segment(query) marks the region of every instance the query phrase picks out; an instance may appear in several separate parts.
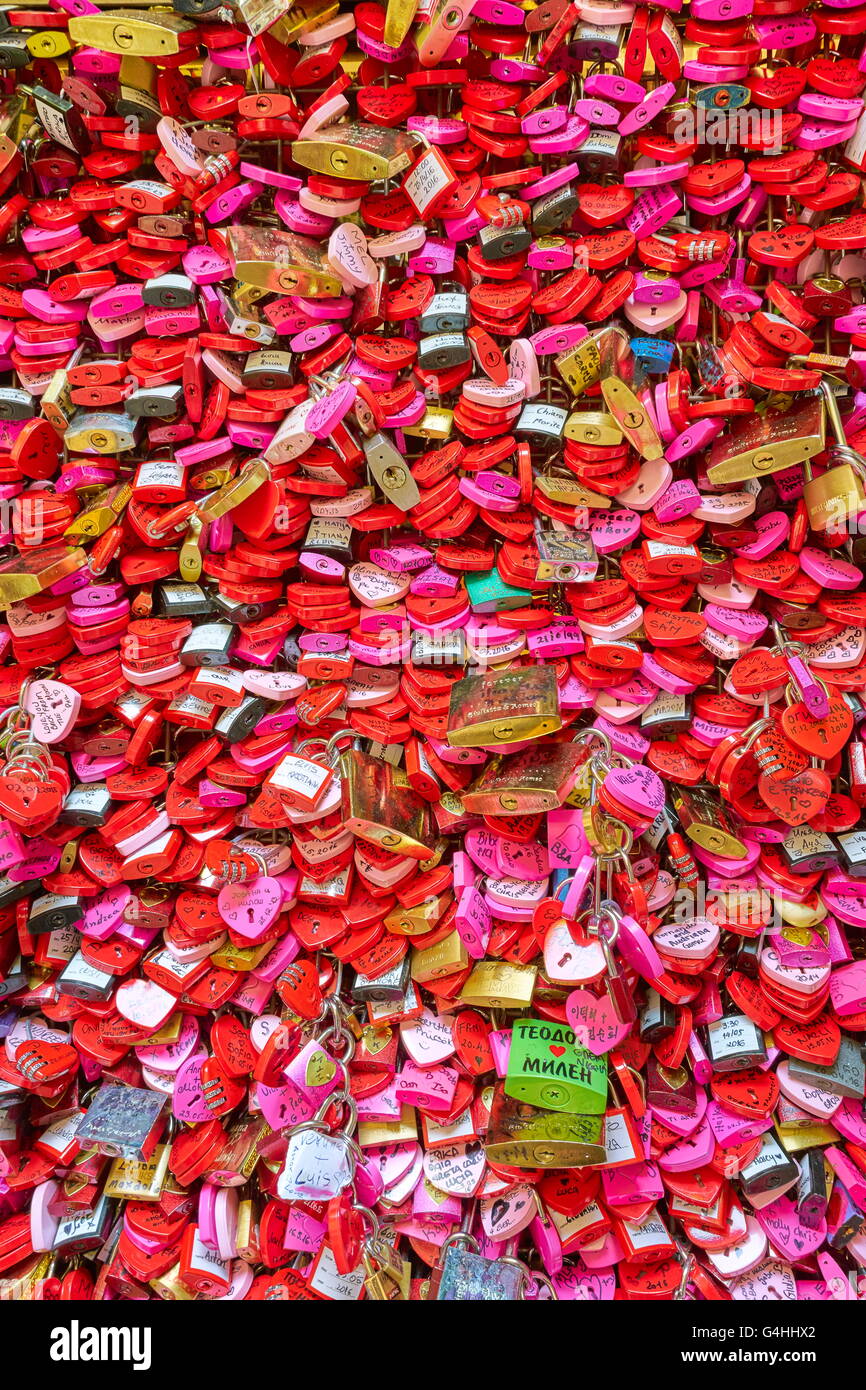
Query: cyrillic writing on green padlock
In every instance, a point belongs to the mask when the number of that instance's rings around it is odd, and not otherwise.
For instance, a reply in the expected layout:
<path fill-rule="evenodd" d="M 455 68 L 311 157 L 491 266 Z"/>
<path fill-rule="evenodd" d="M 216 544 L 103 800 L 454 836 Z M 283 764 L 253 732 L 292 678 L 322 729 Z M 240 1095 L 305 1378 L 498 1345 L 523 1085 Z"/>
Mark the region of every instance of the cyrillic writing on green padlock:
<path fill-rule="evenodd" d="M 607 1095 L 607 1061 L 605 1056 L 598 1057 L 576 1042 L 575 1035 L 567 1026 L 548 1021 L 529 1018 L 514 1022 L 505 1088 L 506 1094 L 545 1109 L 564 1111 L 575 1114 L 601 1114 L 605 1110 Z"/>

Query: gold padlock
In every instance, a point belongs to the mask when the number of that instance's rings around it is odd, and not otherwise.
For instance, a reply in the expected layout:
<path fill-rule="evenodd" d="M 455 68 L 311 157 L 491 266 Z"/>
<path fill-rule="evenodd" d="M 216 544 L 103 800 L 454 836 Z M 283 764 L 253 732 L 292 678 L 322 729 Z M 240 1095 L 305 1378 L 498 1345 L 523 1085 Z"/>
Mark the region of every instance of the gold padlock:
<path fill-rule="evenodd" d="M 717 439 L 711 448 L 708 478 L 712 484 L 726 484 L 763 476 L 809 460 L 824 449 L 825 435 L 825 420 L 821 401 L 816 398 L 806 400 L 785 413 L 768 411 L 763 415 L 747 415 L 736 420 L 729 432 Z"/>
<path fill-rule="evenodd" d="M 818 479 L 811 478 L 811 467 L 807 464 L 808 479 L 804 487 L 803 495 L 809 518 L 809 524 L 816 531 L 837 530 L 845 528 L 849 519 L 866 509 L 866 463 L 847 443 L 835 396 L 829 382 L 825 380 L 821 383 L 822 396 L 835 441 L 830 450 L 831 467 Z"/>

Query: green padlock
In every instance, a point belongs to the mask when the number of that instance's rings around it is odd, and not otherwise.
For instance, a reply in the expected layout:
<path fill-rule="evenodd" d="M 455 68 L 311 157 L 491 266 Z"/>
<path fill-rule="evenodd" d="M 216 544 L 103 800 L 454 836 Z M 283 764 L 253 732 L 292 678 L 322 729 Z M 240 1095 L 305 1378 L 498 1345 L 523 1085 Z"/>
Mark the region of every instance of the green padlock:
<path fill-rule="evenodd" d="M 496 568 L 482 573 L 472 572 L 465 575 L 465 586 L 474 613 L 489 613 L 522 607 L 533 601 L 530 590 L 512 585 L 503 580 Z"/>
<path fill-rule="evenodd" d="M 505 1088 L 506 1094 L 545 1109 L 585 1115 L 601 1114 L 605 1111 L 607 1096 L 607 1058 L 598 1056 L 576 1043 L 575 1034 L 566 1025 L 530 1018 L 514 1021 Z"/>

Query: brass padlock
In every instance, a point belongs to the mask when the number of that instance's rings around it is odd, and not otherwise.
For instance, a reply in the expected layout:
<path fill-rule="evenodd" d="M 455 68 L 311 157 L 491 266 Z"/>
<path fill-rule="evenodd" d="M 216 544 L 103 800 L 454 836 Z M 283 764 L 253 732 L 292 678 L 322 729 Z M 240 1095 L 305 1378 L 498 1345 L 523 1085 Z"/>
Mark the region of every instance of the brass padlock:
<path fill-rule="evenodd" d="M 807 479 L 803 493 L 810 526 L 817 531 L 839 530 L 845 528 L 849 519 L 866 509 L 866 465 L 860 455 L 848 446 L 832 385 L 826 380 L 820 384 L 827 415 L 836 442 L 829 451 L 831 467 L 818 479 L 812 478 L 810 463 L 806 463 Z"/>

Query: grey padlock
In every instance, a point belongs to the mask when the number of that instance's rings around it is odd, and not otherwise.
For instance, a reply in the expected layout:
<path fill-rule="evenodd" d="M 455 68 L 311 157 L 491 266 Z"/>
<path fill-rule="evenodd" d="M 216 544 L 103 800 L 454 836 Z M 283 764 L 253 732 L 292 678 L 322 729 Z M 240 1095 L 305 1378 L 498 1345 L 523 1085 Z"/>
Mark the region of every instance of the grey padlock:
<path fill-rule="evenodd" d="M 196 626 L 184 642 L 179 654 L 181 665 L 193 667 L 225 667 L 228 663 L 229 655 L 236 636 L 235 628 L 228 622 L 208 622 Z"/>
<path fill-rule="evenodd" d="M 91 150 L 91 139 L 78 108 L 63 92 L 55 93 L 41 85 L 36 85 L 33 90 L 33 97 L 36 108 L 36 114 L 50 138 L 76 153 L 85 154 Z"/>
<path fill-rule="evenodd" d="M 81 783 L 72 788 L 65 798 L 58 818 L 61 823 L 90 828 L 104 825 L 115 806 L 105 783 Z"/>
<path fill-rule="evenodd" d="M 386 501 L 391 502 L 406 513 L 420 502 L 420 492 L 406 462 L 390 440 L 378 430 L 368 439 L 364 441 L 363 448 L 369 471 L 384 493 Z"/>
<path fill-rule="evenodd" d="M 116 977 L 95 967 L 78 951 L 64 968 L 57 980 L 57 989 L 59 994 L 83 1000 L 104 1000 L 109 998 L 117 984 Z"/>
<path fill-rule="evenodd" d="M 832 1064 L 822 1065 L 792 1056 L 788 1057 L 788 1071 L 792 1078 L 844 1097 L 862 1100 L 866 1091 L 866 1069 L 860 1044 L 853 1038 L 843 1035 L 837 1055 Z"/>
<path fill-rule="evenodd" d="M 294 357 L 292 353 L 275 349 L 266 349 L 253 352 L 247 355 L 244 362 L 242 380 L 245 389 L 283 390 L 294 383 Z"/>
<path fill-rule="evenodd" d="M 256 317 L 241 308 L 233 297 L 218 291 L 223 310 L 223 315 L 227 331 L 234 336 L 242 337 L 248 341 L 258 343 L 265 347 L 271 345 L 276 337 L 276 331 L 271 324 Z"/>
<path fill-rule="evenodd" d="M 850 876 L 858 878 L 866 877 L 866 831 L 858 830 L 838 835 L 837 840 L 843 856 L 843 868 Z"/>
<path fill-rule="evenodd" d="M 36 412 L 35 400 L 30 393 L 20 388 L 10 387 L 1 387 L 0 392 L 0 420 L 18 421 L 32 418 Z"/>
<path fill-rule="evenodd" d="M 371 977 L 360 973 L 356 973 L 351 992 L 354 1001 L 360 1003 L 382 1003 L 402 1000 L 409 979 L 410 961 L 408 954 L 393 968 L 375 977 Z"/>
<path fill-rule="evenodd" d="M 754 979 L 758 979 L 760 958 L 764 943 L 763 934 L 756 938 L 743 938 L 738 940 L 734 963 L 736 970 Z"/>
<path fill-rule="evenodd" d="M 625 38 L 624 26 L 595 25 L 581 20 L 575 28 L 568 46 L 569 54 L 584 63 L 600 63 L 617 61 Z"/>
<path fill-rule="evenodd" d="M 179 383 L 170 383 L 165 385 L 142 387 L 135 390 L 126 398 L 125 405 L 128 414 L 135 419 L 142 418 L 171 419 L 177 414 L 181 407 L 183 399 L 183 386 Z"/>
<path fill-rule="evenodd" d="M 242 602 L 217 592 L 213 594 L 212 599 L 214 609 L 229 622 L 237 625 L 253 623 L 275 612 L 279 606 L 279 599 L 265 602 Z"/>
<path fill-rule="evenodd" d="M 532 240 L 532 231 L 524 224 L 508 227 L 499 227 L 489 224 L 480 228 L 477 234 L 480 252 L 483 259 L 491 263 L 519 254 L 528 248 Z"/>
<path fill-rule="evenodd" d="M 819 1147 L 805 1151 L 799 1158 L 799 1175 L 796 1198 L 798 1218 L 801 1224 L 810 1229 L 818 1229 L 825 1217 L 829 1198 L 829 1189 L 827 1167 L 823 1152 Z"/>
<path fill-rule="evenodd" d="M 75 1209 L 72 1215 L 64 1217 L 58 1224 L 52 1247 L 54 1252 L 70 1255 L 95 1250 L 102 1246 L 109 1232 L 112 1218 L 112 1204 L 105 1195 L 100 1195 L 92 1207 Z"/>
<path fill-rule="evenodd" d="M 640 726 L 643 731 L 651 730 L 657 734 L 674 734 L 689 727 L 692 720 L 692 711 L 689 696 L 684 694 L 673 694 L 661 690 L 659 694 L 641 713 Z"/>
<path fill-rule="evenodd" d="M 456 287 L 451 289 L 443 288 L 433 298 L 429 305 L 420 316 L 419 325 L 422 334 L 465 331 L 470 325 L 470 309 L 468 295 L 464 289 Z"/>
<path fill-rule="evenodd" d="M 536 236 L 550 235 L 569 220 L 578 209 L 578 196 L 573 186 L 569 184 L 552 192 L 537 200 L 533 207 L 533 230 Z"/>
<path fill-rule="evenodd" d="M 671 1003 L 660 995 L 655 989 L 649 988 L 646 992 L 646 999 L 639 1015 L 640 1022 L 639 1027 L 641 1041 L 652 1042 L 659 1041 L 671 1033 L 676 1026 L 676 1013 Z"/>
<path fill-rule="evenodd" d="M 163 581 L 156 586 L 155 592 L 161 616 L 174 618 L 206 615 L 213 610 L 211 601 L 199 584 L 176 581 Z"/>
<path fill-rule="evenodd" d="M 28 977 L 23 958 L 18 954 L 8 968 L 3 979 L 0 983 L 0 1000 L 9 998 L 28 986 Z M 0 1109 L 10 1102 L 8 1098 L 10 1093 L 6 1088 L 12 1084 L 0 1081 Z"/>
<path fill-rule="evenodd" d="M 27 34 L 8 32 L 0 35 L 0 67 L 7 69 L 16 69 L 28 66 L 33 59 L 27 44 Z"/>
<path fill-rule="evenodd" d="M 724 1016 L 706 1026 L 706 1050 L 715 1072 L 725 1073 L 745 1070 L 759 1065 L 766 1060 L 766 1049 L 762 1033 L 747 1015 L 740 1013 L 733 1013 Z"/>
<path fill-rule="evenodd" d="M 769 1131 L 761 1136 L 761 1146 L 754 1159 L 744 1166 L 740 1172 L 739 1177 L 743 1192 L 749 1195 L 767 1192 L 791 1185 L 798 1177 L 798 1168 L 794 1161 L 782 1148 L 773 1132 Z"/>
<path fill-rule="evenodd" d="M 297 637 L 293 634 L 289 634 L 285 639 L 283 645 L 283 658 L 287 670 L 292 671 L 296 671 L 299 660 L 300 661 L 302 654 Z"/>
<path fill-rule="evenodd" d="M 616 131 L 594 128 L 575 153 L 582 169 L 591 174 L 612 173 L 618 170 L 622 161 L 623 143 L 622 136 Z"/>
<path fill-rule="evenodd" d="M 148 91 L 122 83 L 115 104 L 115 112 L 127 120 L 134 120 L 142 132 L 153 133 L 164 113 L 159 103 Z"/>
<path fill-rule="evenodd" d="M 838 863 L 841 857 L 840 850 L 832 838 L 826 834 L 815 830 L 806 824 L 789 830 L 780 846 L 782 853 L 791 872 L 803 874 L 826 870 Z"/>
<path fill-rule="evenodd" d="M 28 929 L 33 935 L 47 934 L 60 929 L 74 926 L 83 919 L 84 911 L 83 900 L 77 896 L 48 893 L 34 898 L 28 914 Z"/>
<path fill-rule="evenodd" d="M 312 517 L 303 545 L 303 549 L 317 551 L 345 561 L 351 560 L 353 532 L 350 523 L 342 518 Z"/>
<path fill-rule="evenodd" d="M 227 740 L 229 744 L 237 743 L 249 735 L 263 716 L 267 707 L 265 700 L 255 696 L 246 696 L 242 703 L 235 708 L 225 709 L 214 726 L 214 732 Z"/>
<path fill-rule="evenodd" d="M 0 909 L 4 909 L 25 898 L 34 896 L 41 886 L 40 880 L 25 880 L 21 882 L 13 881 L 3 876 L 0 880 Z"/>
<path fill-rule="evenodd" d="M 412 632 L 412 661 L 414 666 L 466 666 L 468 658 L 466 638 L 463 628 L 452 631 L 429 633 L 418 630 Z"/>
<path fill-rule="evenodd" d="M 468 362 L 471 355 L 467 339 L 460 333 L 440 333 L 421 338 L 418 344 L 418 363 L 422 368 L 437 371 Z"/>
<path fill-rule="evenodd" d="M 188 307 L 196 303 L 197 288 L 186 275 L 179 273 L 168 273 L 146 281 L 142 288 L 142 297 L 144 304 L 155 307 L 170 308 Z"/>

